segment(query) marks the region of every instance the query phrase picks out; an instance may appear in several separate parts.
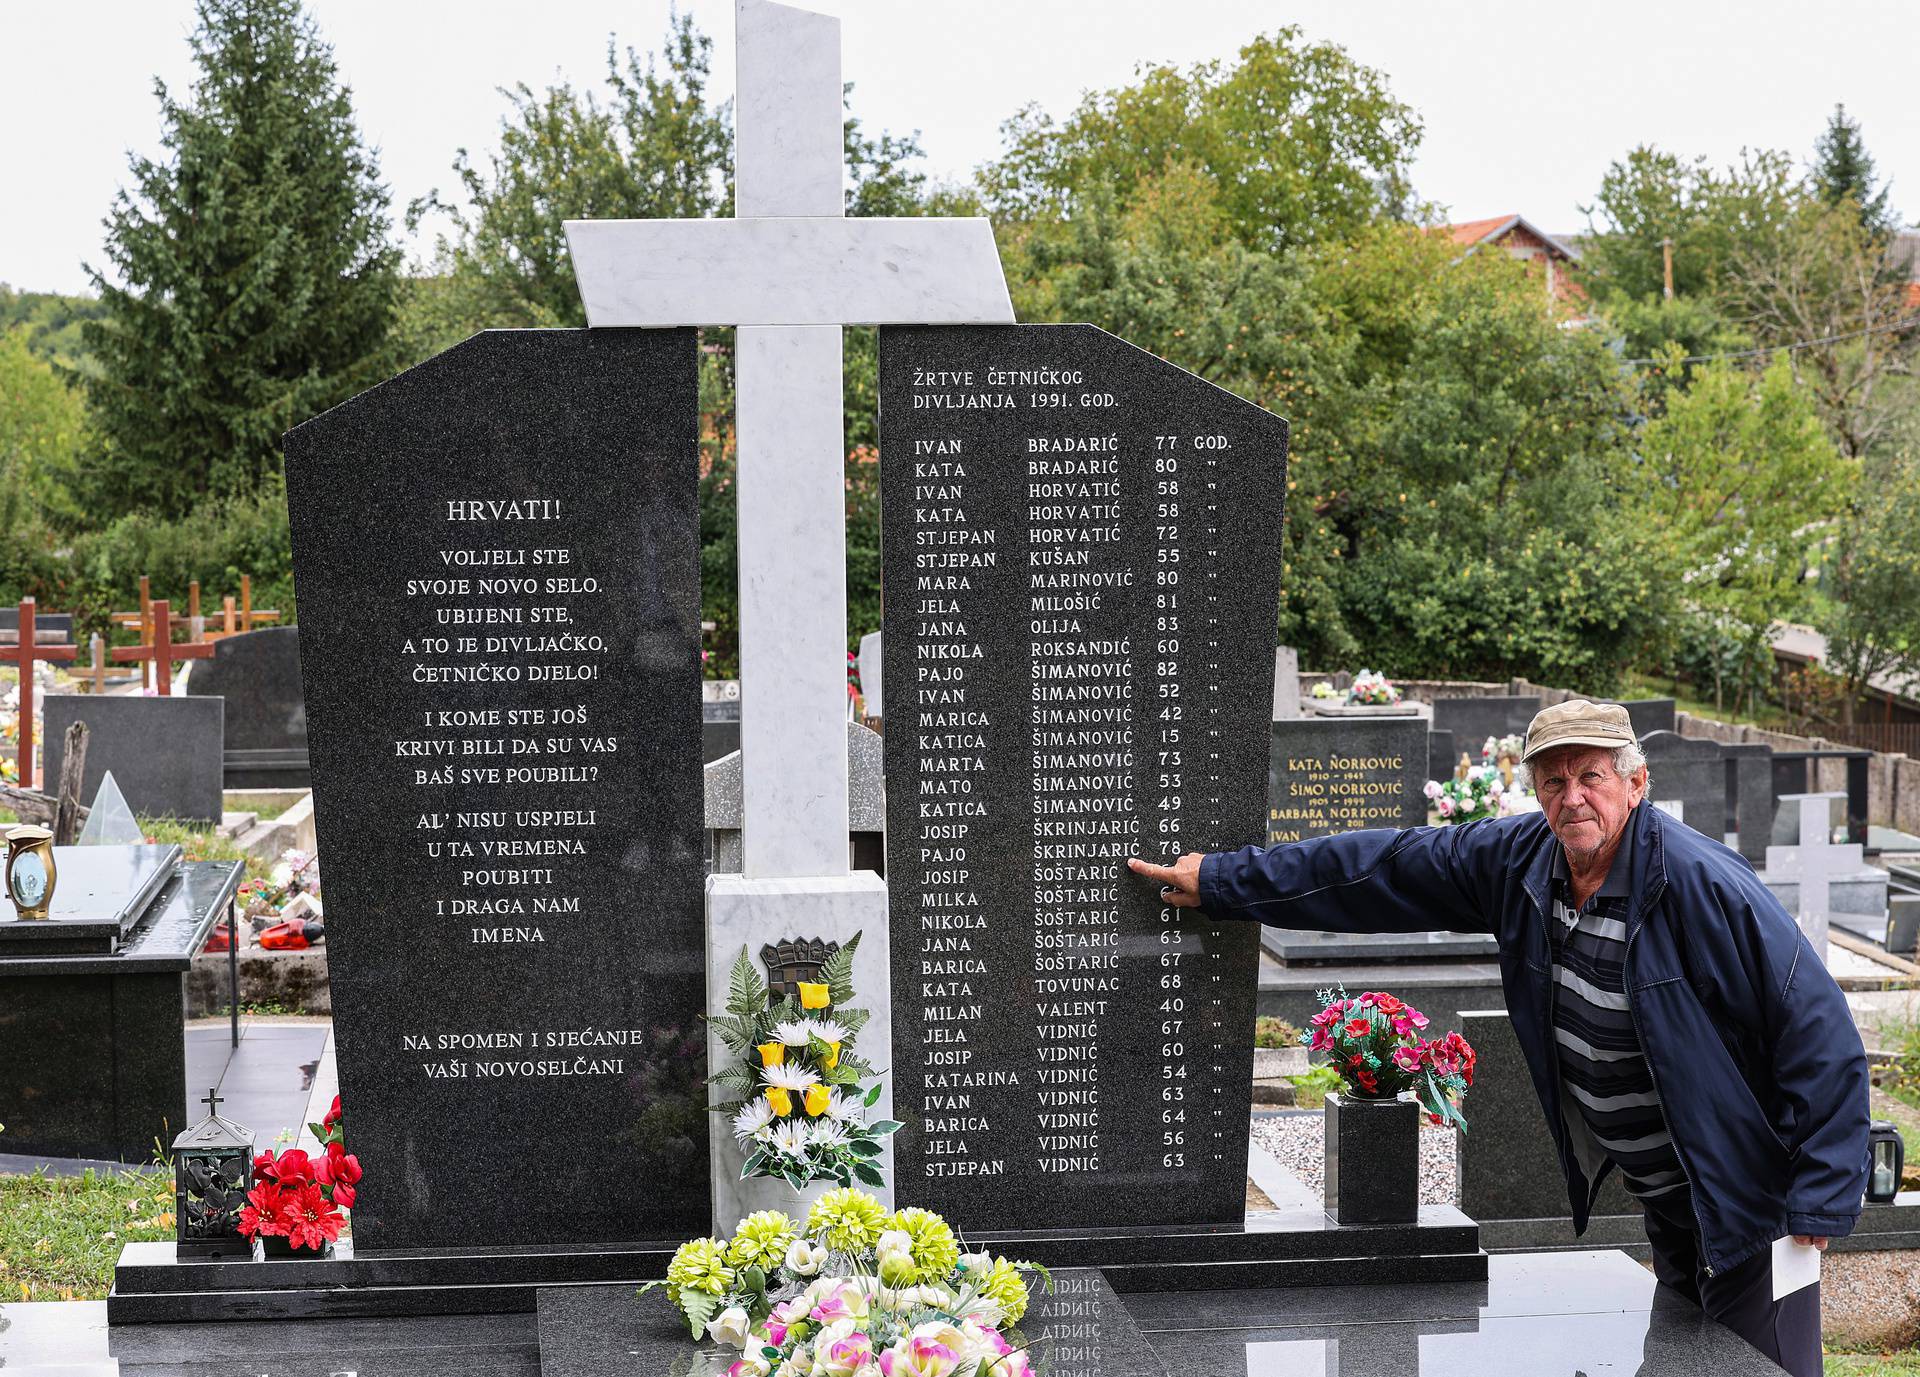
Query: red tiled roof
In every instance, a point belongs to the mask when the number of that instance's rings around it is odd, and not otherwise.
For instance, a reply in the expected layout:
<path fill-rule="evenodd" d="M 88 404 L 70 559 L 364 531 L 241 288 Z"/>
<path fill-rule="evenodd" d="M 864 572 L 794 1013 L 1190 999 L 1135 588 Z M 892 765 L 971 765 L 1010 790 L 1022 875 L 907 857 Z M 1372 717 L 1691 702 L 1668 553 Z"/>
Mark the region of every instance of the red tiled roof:
<path fill-rule="evenodd" d="M 1444 226 L 1441 231 L 1446 234 L 1456 243 L 1464 245 L 1476 244 L 1494 232 L 1512 224 L 1520 218 L 1517 212 L 1504 215 Z"/>

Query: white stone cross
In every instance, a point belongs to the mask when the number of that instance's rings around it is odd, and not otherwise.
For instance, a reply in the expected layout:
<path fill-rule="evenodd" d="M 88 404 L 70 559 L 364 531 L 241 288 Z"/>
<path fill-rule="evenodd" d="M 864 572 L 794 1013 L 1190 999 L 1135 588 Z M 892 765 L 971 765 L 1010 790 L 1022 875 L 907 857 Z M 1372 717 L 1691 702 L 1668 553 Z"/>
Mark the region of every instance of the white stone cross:
<path fill-rule="evenodd" d="M 1780 795 L 1781 803 L 1798 808 L 1799 840 L 1798 846 L 1768 846 L 1766 854 L 1766 873 L 1769 878 L 1796 881 L 1798 886 L 1797 918 L 1801 929 L 1824 964 L 1827 957 L 1830 909 L 1830 884 L 1833 879 L 1864 867 L 1864 849 L 1860 844 L 1832 845 L 1831 802 L 1845 794 L 1814 793 Z"/>
<path fill-rule="evenodd" d="M 743 874 L 748 880 L 848 875 L 844 474 L 841 326 L 855 324 L 1012 324 L 1014 316 L 989 224 L 984 218 L 843 219 L 843 108 L 838 19 L 763 0 L 736 0 L 736 219 L 567 221 L 569 248 L 590 326 L 737 325 L 738 528 L 742 698 Z"/>

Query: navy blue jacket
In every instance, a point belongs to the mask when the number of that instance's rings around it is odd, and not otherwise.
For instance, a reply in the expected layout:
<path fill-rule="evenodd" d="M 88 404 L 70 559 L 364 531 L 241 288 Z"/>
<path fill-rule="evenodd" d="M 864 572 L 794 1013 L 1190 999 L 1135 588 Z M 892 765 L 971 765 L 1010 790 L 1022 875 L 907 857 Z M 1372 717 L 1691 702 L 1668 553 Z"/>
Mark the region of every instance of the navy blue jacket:
<path fill-rule="evenodd" d="M 1851 1233 L 1861 1210 L 1868 1164 L 1868 1070 L 1861 1040 L 1842 994 L 1793 921 L 1738 854 L 1644 804 L 1635 809 L 1625 973 L 1629 1004 L 1676 1149 L 1691 1186 L 1706 1265 L 1721 1272 L 1789 1233 L 1838 1237 Z M 1590 1183 L 1578 1166 L 1563 1124 L 1551 1009 L 1550 873 L 1557 845 L 1541 813 L 1450 827 L 1357 831 L 1284 845 L 1208 855 L 1200 870 L 1202 908 L 1215 919 L 1252 918 L 1278 927 L 1359 932 L 1445 929 L 1490 932 L 1497 941 L 1507 1006 L 1565 1171 L 1575 1230 L 1583 1232 L 1608 1163 Z"/>

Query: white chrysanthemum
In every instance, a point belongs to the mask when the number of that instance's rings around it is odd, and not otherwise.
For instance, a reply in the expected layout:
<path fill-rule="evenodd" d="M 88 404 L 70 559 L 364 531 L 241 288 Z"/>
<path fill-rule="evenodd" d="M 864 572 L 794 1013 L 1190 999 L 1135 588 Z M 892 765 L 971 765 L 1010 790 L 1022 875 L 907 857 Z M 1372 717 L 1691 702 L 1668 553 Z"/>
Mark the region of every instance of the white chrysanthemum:
<path fill-rule="evenodd" d="M 843 1026 L 830 1020 L 803 1019 L 778 1023 L 775 1028 L 775 1035 L 784 1045 L 798 1047 L 807 1045 L 810 1038 L 817 1037 L 826 1043 L 843 1042 L 848 1039 L 848 1032 Z"/>
<path fill-rule="evenodd" d="M 818 1083 L 820 1076 L 809 1068 L 781 1064 L 762 1068 L 762 1074 L 765 1084 L 786 1089 L 793 1092 L 801 1092 Z"/>
<path fill-rule="evenodd" d="M 809 1132 L 810 1141 L 814 1146 L 826 1148 L 837 1148 L 845 1145 L 849 1139 L 848 1132 L 842 1124 L 833 1121 L 829 1118 L 823 1117 L 812 1123 Z"/>
<path fill-rule="evenodd" d="M 804 1154 L 809 1140 L 809 1130 L 806 1124 L 797 1120 L 788 1120 L 772 1130 L 771 1142 L 775 1149 L 785 1154 L 798 1157 Z"/>
<path fill-rule="evenodd" d="M 763 1096 L 757 1096 L 745 1104 L 732 1119 L 732 1128 L 736 1138 L 749 1139 L 771 1122 L 774 1116 L 773 1109 Z"/>
<path fill-rule="evenodd" d="M 828 1118 L 842 1122 L 856 1122 L 861 1119 L 865 1108 L 864 1096 L 843 1091 L 835 1091 L 825 1113 Z"/>

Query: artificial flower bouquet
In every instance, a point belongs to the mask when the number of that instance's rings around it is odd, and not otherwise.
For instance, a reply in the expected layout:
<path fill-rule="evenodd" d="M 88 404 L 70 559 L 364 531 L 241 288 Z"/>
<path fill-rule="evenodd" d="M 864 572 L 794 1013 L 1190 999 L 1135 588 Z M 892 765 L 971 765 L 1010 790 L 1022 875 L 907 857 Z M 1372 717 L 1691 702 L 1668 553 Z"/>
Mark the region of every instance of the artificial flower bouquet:
<path fill-rule="evenodd" d="M 1497 765 L 1484 764 L 1468 768 L 1460 778 L 1426 782 L 1424 793 L 1440 825 L 1450 825 L 1508 816 L 1537 809 L 1537 801 L 1532 793 L 1518 784 L 1507 785 Z"/>
<path fill-rule="evenodd" d="M 982 1253 L 964 1253 L 954 1231 L 939 1214 L 912 1206 L 889 1213 L 874 1196 L 853 1187 L 833 1190 L 810 1207 L 803 1227 L 779 1211 L 760 1211 L 741 1221 L 732 1239 L 700 1238 L 681 1245 L 668 1267 L 666 1280 L 642 1288 L 663 1287 L 693 1334 L 742 1351 L 739 1357 L 702 1355 L 693 1377 L 1030 1377 L 1033 1371 L 1014 1326 L 1027 1311 L 1030 1272 L 1051 1286 L 1044 1268 Z"/>
<path fill-rule="evenodd" d="M 1346 701 L 1349 705 L 1382 706 L 1397 704 L 1401 698 L 1400 691 L 1385 676 L 1363 668 L 1353 679 L 1347 691 Z"/>
<path fill-rule="evenodd" d="M 340 1099 L 337 1095 L 322 1123 L 309 1125 L 325 1150 L 317 1158 L 300 1149 L 260 1153 L 254 1160 L 255 1183 L 239 1216 L 238 1229 L 244 1237 L 283 1238 L 291 1250 L 310 1249 L 319 1252 L 338 1238 L 346 1221 L 341 1212 L 352 1208 L 362 1171 L 356 1157 L 346 1152 Z"/>
<path fill-rule="evenodd" d="M 1342 990 L 1320 992 L 1323 1007 L 1301 1037 L 1309 1050 L 1329 1053 L 1327 1064 L 1339 1074 L 1349 1099 L 1390 1099 L 1411 1090 L 1434 1124 L 1451 1123 L 1464 1131 L 1467 1124 L 1459 1109 L 1472 1082 L 1477 1054 L 1457 1031 L 1431 1040 L 1422 1035 L 1430 1020 L 1388 992 L 1366 992 L 1349 999 Z"/>
<path fill-rule="evenodd" d="M 882 1139 L 902 1127 L 896 1120 L 866 1121 L 866 1111 L 880 1099 L 881 1084 L 861 1085 L 876 1070 L 851 1050 L 870 1012 L 845 1006 L 854 996 L 850 975 L 858 934 L 823 963 L 820 982 L 799 982 L 799 996 L 775 1000 L 744 948 L 731 970 L 726 1013 L 710 1020 L 727 1049 L 741 1059 L 711 1076 L 709 1084 L 737 1097 L 713 1108 L 731 1117 L 731 1129 L 745 1156 L 739 1179 L 780 1178 L 799 1191 L 816 1181 L 833 1181 L 850 1188 L 856 1180 L 877 1187 L 886 1184 L 877 1162 Z"/>

